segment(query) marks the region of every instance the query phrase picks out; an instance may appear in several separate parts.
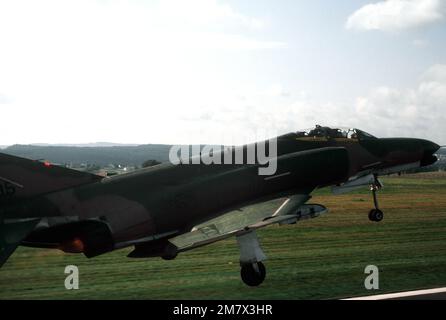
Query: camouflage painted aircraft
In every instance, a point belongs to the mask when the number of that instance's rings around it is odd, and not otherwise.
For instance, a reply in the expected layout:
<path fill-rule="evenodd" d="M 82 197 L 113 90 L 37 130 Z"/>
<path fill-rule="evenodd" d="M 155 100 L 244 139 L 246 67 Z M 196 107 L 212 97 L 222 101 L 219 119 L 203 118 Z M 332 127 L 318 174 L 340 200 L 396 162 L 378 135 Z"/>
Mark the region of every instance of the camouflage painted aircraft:
<path fill-rule="evenodd" d="M 382 186 L 377 177 L 432 164 L 437 160 L 434 154 L 440 146 L 427 140 L 407 138 L 377 138 L 359 129 L 338 129 L 318 126 L 311 130 L 291 133 L 277 137 L 277 170 L 274 175 L 264 176 L 258 174 L 259 164 L 188 165 L 167 163 L 125 174 L 107 178 L 38 161 L 0 154 L 0 267 L 19 245 L 42 248 L 55 248 L 72 253 L 81 253 L 90 258 L 121 248 L 133 246 L 134 250 L 127 255 L 132 258 L 160 257 L 172 260 L 179 253 L 230 237 L 235 236 L 240 249 L 241 278 L 247 285 L 256 286 L 263 282 L 266 272 L 262 261 L 266 258 L 260 246 L 255 230 L 276 223 L 284 225 L 319 216 L 328 210 L 320 204 L 306 204 L 315 189 L 332 185 L 333 193 L 343 193 L 362 186 L 369 186 L 374 198 L 374 208 L 367 214 L 370 220 L 376 222 L 383 220 L 383 213 L 378 205 L 376 193 Z M 247 151 L 253 145 L 228 148 L 225 152 Z"/>

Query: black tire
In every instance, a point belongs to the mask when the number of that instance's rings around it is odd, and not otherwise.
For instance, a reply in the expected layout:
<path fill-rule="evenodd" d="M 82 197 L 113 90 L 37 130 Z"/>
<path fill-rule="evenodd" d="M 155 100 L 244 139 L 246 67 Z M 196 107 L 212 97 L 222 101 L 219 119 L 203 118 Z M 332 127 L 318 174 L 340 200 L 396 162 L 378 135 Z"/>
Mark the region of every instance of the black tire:
<path fill-rule="evenodd" d="M 376 221 L 374 220 L 375 218 L 374 219 L 375 214 L 375 210 L 377 209 L 374 209 L 370 210 L 370 211 L 368 215 L 369 220 L 372 221 Z"/>
<path fill-rule="evenodd" d="M 177 256 L 177 254 L 164 254 L 166 255 L 162 255 L 161 258 L 164 260 L 174 260 Z"/>
<path fill-rule="evenodd" d="M 248 264 L 242 265 L 241 270 L 241 277 L 244 283 L 249 286 L 259 286 L 264 280 L 266 276 L 266 270 L 264 264 L 261 262 L 257 262 L 258 270 L 258 271 L 255 270 L 253 264 Z"/>
<path fill-rule="evenodd" d="M 383 212 L 381 210 L 377 209 L 375 211 L 374 218 L 375 220 L 373 221 L 379 222 L 383 220 L 384 216 Z"/>
<path fill-rule="evenodd" d="M 382 211 L 378 209 L 372 209 L 369 213 L 369 220 L 371 221 L 378 222 L 382 221 L 384 216 Z"/>

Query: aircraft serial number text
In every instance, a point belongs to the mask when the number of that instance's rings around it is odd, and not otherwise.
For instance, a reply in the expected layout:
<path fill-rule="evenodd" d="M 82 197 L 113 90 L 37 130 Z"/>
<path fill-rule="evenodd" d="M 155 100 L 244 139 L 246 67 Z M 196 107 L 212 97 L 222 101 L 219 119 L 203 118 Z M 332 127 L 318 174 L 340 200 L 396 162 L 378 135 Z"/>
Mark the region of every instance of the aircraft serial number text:
<path fill-rule="evenodd" d="M 7 182 L 0 182 L 0 197 L 10 197 L 14 195 L 16 191 L 14 186 L 11 183 Z"/>

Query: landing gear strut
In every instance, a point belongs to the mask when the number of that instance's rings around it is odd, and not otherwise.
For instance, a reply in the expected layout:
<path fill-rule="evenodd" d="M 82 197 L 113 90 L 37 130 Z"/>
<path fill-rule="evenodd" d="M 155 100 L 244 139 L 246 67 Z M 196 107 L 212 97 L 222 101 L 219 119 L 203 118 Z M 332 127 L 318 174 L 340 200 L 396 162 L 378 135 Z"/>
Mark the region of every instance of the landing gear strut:
<path fill-rule="evenodd" d="M 241 277 L 244 283 L 250 286 L 258 286 L 264 281 L 266 274 L 266 270 L 264 265 L 261 261 L 265 260 L 266 257 L 261 248 L 255 231 L 249 231 L 241 235 L 237 236 L 237 242 L 239 246 L 240 250 L 240 255 Z"/>
<path fill-rule="evenodd" d="M 370 221 L 379 222 L 383 220 L 384 215 L 382 211 L 379 208 L 377 196 L 377 191 L 381 189 L 382 185 L 375 174 L 375 178 L 373 184 L 371 184 L 370 189 L 372 192 L 375 209 L 370 210 L 369 215 L 369 219 Z"/>

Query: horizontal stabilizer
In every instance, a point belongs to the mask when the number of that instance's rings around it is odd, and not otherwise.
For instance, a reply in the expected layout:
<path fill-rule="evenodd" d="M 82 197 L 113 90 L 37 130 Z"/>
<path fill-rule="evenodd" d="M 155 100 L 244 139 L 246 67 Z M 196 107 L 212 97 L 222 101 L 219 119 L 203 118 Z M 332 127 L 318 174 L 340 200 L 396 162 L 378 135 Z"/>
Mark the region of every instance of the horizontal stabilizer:
<path fill-rule="evenodd" d="M 77 186 L 97 181 L 103 178 L 97 175 L 70 169 L 45 162 L 27 159 L 0 153 L 0 205 L 3 203 L 10 203 L 16 200 Z"/>
<path fill-rule="evenodd" d="M 21 221 L 9 223 L 0 223 L 0 267 L 6 262 L 9 257 L 15 250 L 20 243 L 35 227 L 40 220 L 41 219 L 27 219 Z"/>

